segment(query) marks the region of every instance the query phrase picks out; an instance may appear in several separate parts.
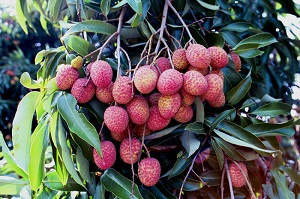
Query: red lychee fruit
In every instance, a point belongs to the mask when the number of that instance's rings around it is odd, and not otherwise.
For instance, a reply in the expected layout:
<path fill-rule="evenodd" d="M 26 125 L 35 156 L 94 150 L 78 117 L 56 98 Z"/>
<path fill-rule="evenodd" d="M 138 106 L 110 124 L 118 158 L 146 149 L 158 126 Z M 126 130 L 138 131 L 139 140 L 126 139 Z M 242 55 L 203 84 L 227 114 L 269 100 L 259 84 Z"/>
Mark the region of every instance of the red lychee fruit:
<path fill-rule="evenodd" d="M 180 70 L 182 70 L 186 68 L 189 64 L 189 63 L 186 57 L 186 50 L 184 49 L 176 49 L 173 54 L 172 59 L 173 64 L 175 68 L 175 69 Z"/>
<path fill-rule="evenodd" d="M 87 77 L 88 76 L 90 75 L 91 67 L 92 66 L 94 62 L 90 62 L 86 67 L 85 72 Z"/>
<path fill-rule="evenodd" d="M 210 55 L 208 51 L 203 45 L 199 44 L 193 44 L 189 46 L 186 51 L 186 55 L 188 62 L 193 66 L 202 69 L 208 68 L 209 65 L 211 60 Z"/>
<path fill-rule="evenodd" d="M 100 157 L 100 156 L 95 148 L 93 150 L 93 156 L 95 164 L 102 170 L 105 170 L 111 167 L 112 167 L 116 160 L 116 149 L 114 145 L 111 141 L 105 140 L 106 141 L 101 141 L 101 145 L 102 157 Z"/>
<path fill-rule="evenodd" d="M 92 81 L 87 78 L 78 78 L 74 83 L 71 89 L 71 94 L 74 96 L 78 103 L 86 103 L 92 99 L 95 93 L 96 87 Z"/>
<path fill-rule="evenodd" d="M 187 71 L 183 76 L 184 81 L 183 86 L 184 90 L 193 95 L 201 95 L 205 93 L 207 91 L 208 87 L 208 83 L 205 77 L 200 73 L 196 71 Z"/>
<path fill-rule="evenodd" d="M 192 70 L 200 72 L 203 76 L 204 76 L 210 73 L 210 67 L 205 68 L 201 69 L 193 66 L 191 65 L 189 65 L 187 69 L 187 71 L 191 71 Z"/>
<path fill-rule="evenodd" d="M 156 92 L 152 93 L 149 97 L 149 102 L 150 106 L 157 105 L 158 105 L 158 100 L 159 98 L 162 94 L 158 92 Z"/>
<path fill-rule="evenodd" d="M 165 71 L 165 70 L 170 69 L 172 68 L 171 64 L 168 58 L 163 57 L 159 57 L 155 62 L 157 67 L 159 70 L 160 74 Z"/>
<path fill-rule="evenodd" d="M 193 108 L 191 106 L 182 104 L 177 112 L 174 116 L 173 119 L 181 123 L 186 123 L 190 121 L 193 117 Z"/>
<path fill-rule="evenodd" d="M 242 187 L 246 182 L 247 177 L 248 179 L 248 174 L 247 169 L 244 163 L 240 162 L 238 162 L 238 165 L 241 167 L 242 171 L 240 169 L 235 163 L 231 162 L 229 165 L 229 171 L 232 184 L 232 186 L 237 188 Z M 244 172 L 245 176 L 243 174 Z"/>
<path fill-rule="evenodd" d="M 212 70 L 211 70 L 210 74 L 216 74 L 220 76 L 223 81 L 224 81 L 224 74 L 221 69 L 214 69 Z"/>
<path fill-rule="evenodd" d="M 103 88 L 98 87 L 96 88 L 96 92 L 95 94 L 98 100 L 104 103 L 108 104 L 112 102 L 114 100 L 112 94 L 113 82 L 111 82 L 107 87 Z"/>
<path fill-rule="evenodd" d="M 142 65 L 144 66 L 140 66 L 139 69 L 141 68 L 145 68 L 143 67 L 149 68 L 155 72 L 157 76 L 157 79 L 160 75 L 160 73 L 155 65 Z"/>
<path fill-rule="evenodd" d="M 112 80 L 113 73 L 112 69 L 108 62 L 101 60 L 97 60 L 91 65 L 90 72 L 90 76 L 92 80 L 97 87 L 103 88 L 108 87 Z"/>
<path fill-rule="evenodd" d="M 134 129 L 135 135 L 135 136 L 139 138 L 143 137 L 143 133 L 144 135 L 145 136 L 150 135 L 152 132 L 152 130 L 148 129 L 150 128 L 147 128 L 146 124 L 142 124 L 144 125 L 135 125 Z"/>
<path fill-rule="evenodd" d="M 221 91 L 221 92 L 217 98 L 213 101 L 207 100 L 208 104 L 212 107 L 216 108 L 220 108 L 224 106 L 226 101 L 225 95 L 223 91 Z"/>
<path fill-rule="evenodd" d="M 141 155 L 141 142 L 136 138 L 126 138 L 121 142 L 120 147 L 120 151 L 119 149 L 120 156 L 123 161 L 128 164 L 132 164 L 136 163 L 139 159 Z"/>
<path fill-rule="evenodd" d="M 231 52 L 230 55 L 231 58 L 234 63 L 235 67 L 235 69 L 238 73 L 241 69 L 241 60 L 238 54 Z"/>
<path fill-rule="evenodd" d="M 214 102 L 223 90 L 223 81 L 219 75 L 215 74 L 208 74 L 210 75 L 206 75 L 205 77 L 208 83 L 208 88 L 205 94 L 205 99 L 212 102 L 213 100 Z"/>
<path fill-rule="evenodd" d="M 138 176 L 142 184 L 146 186 L 153 186 L 159 181 L 161 172 L 161 166 L 158 160 L 154 158 L 146 158 L 142 160 L 141 160 L 138 167 Z"/>
<path fill-rule="evenodd" d="M 130 119 L 134 124 L 138 124 L 139 125 L 144 124 L 147 120 L 149 116 L 149 105 L 147 101 L 144 97 L 139 95 L 135 95 L 132 99 L 127 105 L 126 103 L 126 109 L 128 113 Z"/>
<path fill-rule="evenodd" d="M 130 135 L 132 134 L 133 126 L 131 122 L 130 123 L 129 121 L 128 126 L 123 132 L 119 133 L 114 132 L 110 131 L 110 134 L 112 138 L 116 141 L 120 142 L 125 138 L 129 137 L 129 133 Z"/>
<path fill-rule="evenodd" d="M 159 111 L 158 106 L 155 105 L 155 106 L 150 107 L 150 112 L 149 117 L 146 123 L 148 128 L 153 131 L 156 131 L 161 130 L 167 126 L 170 122 L 170 119 L 166 119 L 163 117 L 161 115 Z"/>
<path fill-rule="evenodd" d="M 186 105 L 190 105 L 194 102 L 195 96 L 189 93 L 182 87 L 180 90 L 180 94 L 182 98 L 182 103 Z"/>
<path fill-rule="evenodd" d="M 228 63 L 228 56 L 225 50 L 220 47 L 216 46 L 212 46 L 207 49 L 209 53 L 211 58 L 210 65 L 212 68 L 216 69 L 220 69 L 225 67 Z"/>
<path fill-rule="evenodd" d="M 114 99 L 117 103 L 122 104 L 126 104 L 132 99 L 133 95 L 133 90 L 132 83 L 131 79 L 127 76 L 121 76 L 117 78 L 116 79 L 113 86 L 112 93 Z"/>
<path fill-rule="evenodd" d="M 142 68 L 138 68 L 134 76 L 134 84 L 137 90 L 143 94 L 147 94 L 153 91 L 156 87 L 156 85 L 158 77 L 155 72 L 151 69 L 147 67 L 140 67 Z"/>
<path fill-rule="evenodd" d="M 167 118 L 165 119 L 170 119 L 176 114 L 179 109 L 181 105 L 181 97 L 179 93 L 174 93 L 176 94 L 168 95 L 161 95 L 158 101 L 158 105 L 159 111 L 162 117 Z"/>
<path fill-rule="evenodd" d="M 104 122 L 108 129 L 116 133 L 121 133 L 127 128 L 129 121 L 129 119 L 128 114 L 124 108 L 115 105 L 107 108 L 104 113 Z"/>
<path fill-rule="evenodd" d="M 157 82 L 157 88 L 159 91 L 161 93 L 165 95 L 171 95 L 179 91 L 183 83 L 183 79 L 182 74 L 178 71 L 174 69 L 168 69 L 161 74 Z"/>
<path fill-rule="evenodd" d="M 79 77 L 79 71 L 75 69 L 70 65 L 60 65 L 58 68 L 56 76 L 56 84 L 59 90 L 66 90 L 71 88 L 73 84 Z"/>

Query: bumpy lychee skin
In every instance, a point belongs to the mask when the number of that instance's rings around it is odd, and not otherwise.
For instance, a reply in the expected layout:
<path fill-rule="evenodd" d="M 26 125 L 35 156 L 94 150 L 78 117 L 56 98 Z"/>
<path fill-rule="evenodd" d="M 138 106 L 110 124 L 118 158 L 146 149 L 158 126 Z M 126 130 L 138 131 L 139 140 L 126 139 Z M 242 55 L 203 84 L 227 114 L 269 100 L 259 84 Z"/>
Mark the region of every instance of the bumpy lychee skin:
<path fill-rule="evenodd" d="M 138 167 L 138 176 L 142 184 L 146 186 L 153 186 L 159 181 L 161 172 L 161 166 L 158 160 L 154 158 L 146 158 L 142 160 L 141 160 Z"/>
<path fill-rule="evenodd" d="M 137 95 L 135 96 L 134 96 L 132 100 L 126 105 L 126 109 L 128 113 L 130 119 L 134 124 L 138 124 L 139 125 L 144 124 L 147 120 L 149 116 L 149 106 L 147 101 L 143 96 Z"/>
<path fill-rule="evenodd" d="M 201 69 L 193 66 L 191 65 L 189 65 L 187 69 L 187 71 L 191 71 L 192 70 L 200 72 L 203 76 L 204 76 L 210 73 L 210 67 L 205 68 Z"/>
<path fill-rule="evenodd" d="M 182 104 L 177 112 L 174 116 L 173 119 L 181 123 L 186 123 L 190 121 L 193 117 L 193 108 L 190 106 Z"/>
<path fill-rule="evenodd" d="M 155 105 L 155 106 L 150 107 L 150 112 L 149 117 L 146 123 L 148 128 L 153 131 L 156 131 L 161 130 L 167 126 L 170 122 L 170 119 L 166 119 L 163 117 L 161 115 L 159 111 L 158 106 Z"/>
<path fill-rule="evenodd" d="M 165 71 L 165 70 L 170 69 L 172 68 L 171 64 L 168 58 L 163 57 L 159 57 L 155 62 L 157 67 L 158 67 L 158 68 L 160 72 L 160 74 Z"/>
<path fill-rule="evenodd" d="M 188 62 L 193 66 L 198 68 L 203 69 L 207 68 L 210 64 L 211 59 L 208 51 L 203 45 L 199 44 L 192 44 L 187 48 L 186 55 Z"/>
<path fill-rule="evenodd" d="M 92 66 L 94 62 L 92 62 L 87 65 L 85 70 L 86 76 L 90 76 L 91 66 Z"/>
<path fill-rule="evenodd" d="M 211 101 L 215 101 L 220 94 L 223 90 L 223 81 L 219 75 L 215 74 L 208 74 L 210 75 L 206 75 L 205 77 L 208 83 L 208 88 L 205 94 L 205 96 L 206 100 Z"/>
<path fill-rule="evenodd" d="M 232 60 L 233 61 L 235 66 L 235 69 L 238 73 L 241 69 L 241 60 L 239 56 L 240 55 L 236 55 L 238 54 L 232 52 L 231 54 L 230 52 L 230 56 Z"/>
<path fill-rule="evenodd" d="M 117 133 L 110 131 L 110 134 L 113 139 L 118 142 L 122 142 L 121 141 L 129 136 L 128 134 L 128 130 L 126 128 L 123 132 L 119 133 Z"/>
<path fill-rule="evenodd" d="M 156 73 L 151 69 L 147 67 L 141 67 L 140 69 L 139 67 L 134 76 L 134 84 L 137 90 L 143 94 L 147 94 L 153 91 L 156 87 L 156 85 L 158 77 Z"/>
<path fill-rule="evenodd" d="M 92 81 L 87 78 L 78 78 L 74 83 L 71 89 L 71 94 L 74 96 L 78 103 L 82 103 L 80 104 L 86 103 L 92 99 L 95 93 L 96 87 Z"/>
<path fill-rule="evenodd" d="M 241 167 L 242 171 L 239 168 L 235 163 L 231 162 L 229 165 L 229 171 L 232 184 L 232 186 L 238 188 L 243 186 L 244 184 L 245 186 L 246 180 L 243 174 L 244 172 L 247 178 L 248 176 L 248 174 L 247 169 L 244 163 L 240 162 L 238 162 L 238 165 Z"/>
<path fill-rule="evenodd" d="M 149 101 L 150 106 L 157 105 L 158 105 L 158 100 L 159 98 L 162 94 L 158 92 L 156 92 L 152 93 L 149 97 L 148 101 Z"/>
<path fill-rule="evenodd" d="M 216 74 L 220 76 L 223 81 L 224 81 L 224 74 L 221 69 L 213 69 L 215 70 L 211 70 L 210 74 Z"/>
<path fill-rule="evenodd" d="M 147 128 L 146 124 L 142 124 L 144 125 L 135 125 L 134 129 L 135 135 L 135 136 L 139 138 L 143 137 L 143 133 L 144 135 L 145 136 L 150 135 L 152 132 L 152 130 L 148 129 L 150 128 Z"/>
<path fill-rule="evenodd" d="M 115 101 L 120 104 L 127 104 L 133 97 L 132 83 L 130 78 L 126 76 L 120 76 L 115 80 L 112 91 L 112 94 Z"/>
<path fill-rule="evenodd" d="M 216 108 L 220 108 L 224 106 L 226 102 L 226 100 L 224 92 L 222 91 L 217 98 L 213 101 L 207 100 L 208 103 L 211 107 Z"/>
<path fill-rule="evenodd" d="M 71 88 L 73 84 L 79 77 L 79 71 L 75 69 L 70 65 L 63 65 L 59 66 L 56 76 L 56 84 L 59 90 L 66 90 Z"/>
<path fill-rule="evenodd" d="M 101 141 L 101 145 L 102 157 L 100 157 L 100 156 L 95 148 L 93 150 L 93 156 L 95 164 L 102 170 L 105 170 L 111 167 L 112 167 L 116 160 L 116 149 L 114 145 L 111 141 L 105 140 L 106 141 Z"/>
<path fill-rule="evenodd" d="M 189 63 L 186 57 L 186 50 L 184 49 L 176 49 L 173 54 L 172 59 L 172 61 L 174 65 L 175 69 L 180 70 L 182 70 L 186 68 L 189 64 Z"/>
<path fill-rule="evenodd" d="M 111 67 L 108 62 L 101 60 L 97 60 L 91 65 L 90 72 L 90 76 L 92 80 L 97 87 L 104 88 L 108 86 L 111 82 L 112 80 L 113 72 Z"/>
<path fill-rule="evenodd" d="M 183 76 L 184 81 L 183 86 L 183 88 L 189 93 L 193 95 L 201 95 L 205 93 L 207 91 L 208 87 L 208 83 L 205 77 L 200 73 L 196 71 L 187 71 Z"/>
<path fill-rule="evenodd" d="M 83 61 L 82 57 L 80 56 L 78 56 L 72 60 L 71 63 L 72 67 L 76 69 L 80 69 L 82 67 Z"/>
<path fill-rule="evenodd" d="M 220 69 L 225 67 L 228 63 L 228 56 L 225 50 L 220 47 L 216 46 L 212 46 L 207 49 L 209 51 L 211 59 L 210 66 L 215 69 Z"/>
<path fill-rule="evenodd" d="M 106 109 L 104 113 L 104 122 L 108 129 L 116 133 L 121 133 L 127 128 L 129 121 L 129 119 L 128 114 L 124 108 L 120 107 L 115 105 L 116 106 L 111 106 Z"/>
<path fill-rule="evenodd" d="M 113 86 L 113 82 L 111 82 L 108 87 L 102 88 L 98 87 L 96 88 L 96 92 L 95 94 L 98 100 L 104 103 L 108 104 L 112 102 L 113 101 L 112 90 Z"/>
<path fill-rule="evenodd" d="M 182 74 L 178 71 L 174 69 L 168 69 L 161 74 L 157 82 L 157 88 L 159 91 L 161 93 L 165 95 L 171 95 L 179 91 L 183 83 L 183 79 Z"/>
<path fill-rule="evenodd" d="M 182 98 L 182 103 L 186 105 L 190 105 L 194 102 L 195 96 L 189 93 L 182 87 L 180 90 L 180 94 Z"/>
<path fill-rule="evenodd" d="M 128 164 L 132 164 L 136 163 L 139 159 L 141 155 L 141 142 L 136 138 L 131 138 L 131 140 L 128 138 L 126 138 L 121 142 L 120 147 L 120 151 L 119 149 L 120 156 L 123 161 Z"/>
<path fill-rule="evenodd" d="M 158 101 L 158 105 L 159 111 L 162 117 L 167 118 L 165 119 L 170 119 L 176 114 L 179 109 L 181 105 L 181 97 L 179 93 L 174 93 L 176 94 L 168 95 L 161 95 Z"/>

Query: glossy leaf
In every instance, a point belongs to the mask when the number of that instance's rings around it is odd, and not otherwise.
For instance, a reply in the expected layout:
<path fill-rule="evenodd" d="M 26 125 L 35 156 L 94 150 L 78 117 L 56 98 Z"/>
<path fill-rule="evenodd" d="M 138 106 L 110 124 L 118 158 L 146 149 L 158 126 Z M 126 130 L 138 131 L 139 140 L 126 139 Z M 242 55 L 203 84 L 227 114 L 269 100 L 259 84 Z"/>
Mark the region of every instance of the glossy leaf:
<path fill-rule="evenodd" d="M 14 177 L 8 176 L 0 176 L 0 193 L 2 196 L 9 195 L 18 195 L 23 187 L 29 184 L 29 181 L 25 181 Z"/>
<path fill-rule="evenodd" d="M 63 185 L 60 180 L 58 174 L 54 171 L 49 171 L 45 177 L 44 182 L 44 184 L 45 186 L 53 190 L 64 191 L 85 191 L 85 189 L 81 186 L 77 184 L 74 180 L 70 178 L 66 184 L 67 185 Z"/>
<path fill-rule="evenodd" d="M 189 131 L 184 131 L 184 132 L 180 137 L 181 142 L 183 146 L 187 152 L 189 157 L 193 154 L 198 150 L 200 146 L 200 142 L 197 138 L 193 132 Z"/>
<path fill-rule="evenodd" d="M 228 31 L 243 32 L 247 31 L 251 30 L 249 31 L 262 32 L 253 24 L 248 22 L 238 21 L 239 22 L 234 22 L 227 25 L 220 30 L 225 31 L 223 30 Z"/>
<path fill-rule="evenodd" d="M 259 33 L 244 39 L 237 44 L 233 49 L 235 51 L 242 48 L 242 46 L 249 45 L 253 45 L 253 50 L 257 44 L 257 47 L 255 48 L 261 48 L 272 44 L 277 42 L 277 40 L 269 33 Z"/>
<path fill-rule="evenodd" d="M 100 155 L 101 153 L 100 140 L 97 132 L 95 128 L 87 119 L 84 115 L 84 114 L 80 113 L 76 110 L 76 106 L 77 104 L 76 100 L 71 94 L 65 93 L 65 94 L 59 97 L 57 104 L 58 109 L 64 120 L 67 122 L 68 126 L 72 132 L 76 134 L 82 139 L 95 148 Z"/>
<path fill-rule="evenodd" d="M 102 0 L 100 4 L 100 8 L 102 12 L 102 13 L 106 18 L 108 14 L 109 13 L 111 4 L 111 0 Z"/>
<path fill-rule="evenodd" d="M 194 100 L 196 107 L 196 122 L 199 122 L 204 123 L 205 114 L 204 111 L 204 107 L 202 101 L 201 101 L 199 96 L 196 96 L 195 98 L 195 102 Z"/>
<path fill-rule="evenodd" d="M 101 181 L 106 190 L 110 191 L 111 192 L 116 196 L 119 198 L 130 199 L 134 198 L 135 199 L 142 199 L 142 197 L 136 184 L 134 184 L 133 189 L 133 194 L 132 191 L 132 181 L 125 177 L 115 170 L 111 168 L 106 170 L 105 171 L 101 177 Z"/>
<path fill-rule="evenodd" d="M 26 23 L 26 19 L 23 12 L 22 0 L 17 0 L 16 3 L 16 9 L 17 19 L 23 31 L 27 34 L 28 34 L 28 31 Z"/>
<path fill-rule="evenodd" d="M 269 103 L 262 106 L 261 106 L 252 112 L 252 114 L 258 115 L 261 116 L 267 116 L 274 117 L 279 115 L 290 114 L 291 108 L 291 106 L 285 103 L 279 102 L 272 102 L 274 103 Z"/>
<path fill-rule="evenodd" d="M 241 38 L 236 34 L 234 32 L 222 30 L 220 33 L 222 35 L 224 39 L 229 45 L 234 46 L 240 42 L 241 40 Z"/>
<path fill-rule="evenodd" d="M 221 148 L 216 142 L 216 141 L 212 139 L 211 141 L 212 145 L 213 148 L 217 157 L 218 162 L 220 170 L 222 170 L 224 165 L 224 154 Z"/>
<path fill-rule="evenodd" d="M 295 198 L 295 194 L 290 190 L 289 189 L 288 183 L 285 175 L 283 174 L 278 170 L 273 170 L 272 169 L 271 174 L 275 179 L 277 185 L 277 189 L 279 197 L 280 198 Z"/>
<path fill-rule="evenodd" d="M 211 171 L 202 172 L 200 175 L 201 179 L 206 183 L 207 183 L 208 186 L 217 186 L 221 184 L 222 171 L 220 170 L 209 170 Z"/>
<path fill-rule="evenodd" d="M 183 178 L 175 177 L 169 180 L 170 184 L 176 188 L 180 189 L 182 185 L 183 184 L 183 191 L 194 191 L 198 190 L 202 188 L 204 183 L 198 180 L 193 179 L 189 178 L 187 178 L 184 184 L 183 183 Z"/>
<path fill-rule="evenodd" d="M 219 10 L 219 6 L 217 5 L 210 4 L 203 1 L 197 0 L 198 3 L 203 7 L 207 9 L 215 11 Z"/>
<path fill-rule="evenodd" d="M 185 128 L 184 130 L 194 132 L 196 134 L 201 134 L 206 135 L 205 131 L 204 130 L 203 123 L 199 122 L 192 122 L 194 123 L 189 123 Z"/>
<path fill-rule="evenodd" d="M 36 89 L 41 88 L 42 84 L 41 86 L 41 81 L 38 81 L 31 79 L 30 74 L 27 72 L 25 72 L 21 75 L 20 80 L 21 83 L 24 87 L 32 89 Z"/>
<path fill-rule="evenodd" d="M 145 136 L 145 140 L 148 140 L 160 138 L 167 135 L 171 133 L 181 125 L 179 124 L 177 125 L 176 125 L 172 127 L 167 128 L 160 131 L 159 131 L 147 136 Z"/>
<path fill-rule="evenodd" d="M 141 15 L 143 14 L 142 11 L 143 11 L 142 8 L 142 1 L 140 0 L 127 0 L 127 2 L 129 5 L 137 14 Z"/>
<path fill-rule="evenodd" d="M 251 76 L 249 76 L 244 79 L 236 86 L 229 91 L 226 95 L 226 101 L 230 104 L 234 105 L 241 101 L 243 98 L 248 92 L 251 86 L 252 81 Z"/>
<path fill-rule="evenodd" d="M 194 158 L 195 154 L 189 157 L 188 158 L 188 154 L 186 152 L 184 153 L 179 157 L 170 171 L 165 174 L 164 173 L 164 177 L 166 175 L 170 176 L 167 178 L 171 179 L 170 178 L 181 174 L 191 163 Z"/>
<path fill-rule="evenodd" d="M 209 33 L 204 36 L 205 40 L 206 41 L 208 46 L 210 47 L 211 46 L 217 46 L 223 48 L 225 42 L 224 39 L 221 34 L 216 33 L 212 32 L 213 33 Z"/>
<path fill-rule="evenodd" d="M 79 173 L 82 178 L 89 183 L 91 182 L 90 171 L 89 166 L 90 166 L 89 162 L 83 155 L 83 153 L 80 147 L 77 147 L 76 156 L 76 164 L 78 168 Z"/>
<path fill-rule="evenodd" d="M 80 37 L 72 35 L 68 35 L 70 36 L 64 37 L 64 40 L 67 46 L 73 50 L 77 53 L 82 56 L 84 56 L 90 53 L 95 50 L 96 50 L 95 46 L 89 42 L 85 40 Z M 95 56 L 98 54 L 96 53 L 94 56 Z"/>
<path fill-rule="evenodd" d="M 232 145 L 225 141 L 219 138 L 215 137 L 214 138 L 214 139 L 216 142 L 230 158 L 231 158 L 238 161 L 245 161 L 245 159 Z"/>
<path fill-rule="evenodd" d="M 30 138 L 31 134 L 32 122 L 35 110 L 36 102 L 37 99 L 40 93 L 35 91 L 28 93 L 21 101 L 18 106 L 18 108 L 13 121 L 12 136 L 12 140 L 14 144 L 14 157 L 16 161 L 17 165 L 25 171 L 27 171 L 30 160 Z"/>
<path fill-rule="evenodd" d="M 300 175 L 292 168 L 285 165 L 281 165 L 278 169 L 284 171 L 287 175 L 288 173 L 288 175 L 292 181 L 299 185 L 300 185 Z"/>
<path fill-rule="evenodd" d="M 220 123 L 228 117 L 231 113 L 232 112 L 236 110 L 232 109 L 229 109 L 224 111 L 218 115 L 214 119 L 210 125 L 210 131 L 211 131 Z"/>

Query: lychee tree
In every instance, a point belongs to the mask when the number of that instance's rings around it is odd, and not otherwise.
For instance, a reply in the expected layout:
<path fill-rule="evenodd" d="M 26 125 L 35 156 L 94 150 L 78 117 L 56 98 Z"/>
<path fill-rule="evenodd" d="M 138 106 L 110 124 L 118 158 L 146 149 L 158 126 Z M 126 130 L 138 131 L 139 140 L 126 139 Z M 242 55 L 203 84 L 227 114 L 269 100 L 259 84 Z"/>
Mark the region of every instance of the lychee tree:
<path fill-rule="evenodd" d="M 277 57 L 284 60 L 279 48 L 283 41 L 246 18 L 254 14 L 240 15 L 240 4 L 247 8 L 250 2 L 196 1 L 167 0 L 163 1 L 148 0 L 138 1 L 127 0 L 117 1 L 108 0 L 96 1 L 42 1 L 36 0 L 28 2 L 17 0 L 19 23 L 25 30 L 30 27 L 29 8 L 36 8 L 41 17 L 58 24 L 61 29 L 61 47 L 43 50 L 36 55 L 35 63 L 41 65 L 35 80 L 26 72 L 21 77 L 21 83 L 32 91 L 25 96 L 20 103 L 13 123 L 13 151 L 9 150 L 1 137 L 0 141 L 5 159 L 15 175 L 11 177 L 4 176 L 0 178 L 1 194 L 17 194 L 34 198 L 58 198 L 62 197 L 83 198 L 290 198 L 299 197 L 299 175 L 293 168 L 297 164 L 288 162 L 283 158 L 279 138 L 294 136 L 294 125 L 300 122 L 290 118 L 291 106 L 276 96 L 272 96 L 265 87 L 262 71 L 265 64 Z M 294 11 L 296 5 L 278 1 L 251 2 L 251 8 L 262 15 L 266 9 L 274 9 L 278 2 Z M 274 124 L 274 118 L 280 118 L 282 122 Z M 32 125 L 33 121 L 37 121 L 37 125 Z"/>

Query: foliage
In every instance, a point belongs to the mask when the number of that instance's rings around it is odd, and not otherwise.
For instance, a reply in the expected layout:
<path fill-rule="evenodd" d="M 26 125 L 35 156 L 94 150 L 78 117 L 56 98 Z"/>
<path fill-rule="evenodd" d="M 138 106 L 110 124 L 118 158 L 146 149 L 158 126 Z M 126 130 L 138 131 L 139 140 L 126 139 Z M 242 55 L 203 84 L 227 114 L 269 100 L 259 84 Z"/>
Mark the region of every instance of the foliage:
<path fill-rule="evenodd" d="M 290 105 L 283 102 L 289 102 L 290 95 L 285 95 L 286 84 L 292 84 L 290 75 L 300 70 L 297 60 L 298 42 L 288 38 L 281 23 L 276 15 L 287 12 L 299 16 L 293 1 L 228 1 L 198 1 L 188 0 L 162 1 L 148 0 L 138 1 L 124 0 L 119 2 L 110 0 L 94 1 L 31 1 L 32 4 L 18 0 L 17 5 L 20 24 L 25 32 L 35 27 L 28 16 L 32 7 L 39 11 L 44 18 L 57 22 L 64 31 L 61 40 L 63 46 L 40 51 L 36 56 L 35 63 L 41 64 L 35 81 L 25 72 L 21 77 L 21 83 L 26 87 L 34 90 L 25 96 L 20 103 L 13 124 L 13 134 L 14 150 L 10 152 L 1 141 L 4 156 L 10 166 L 20 177 L 1 176 L 0 181 L 0 194 L 18 194 L 21 189 L 37 198 L 73 196 L 77 197 L 112 198 L 226 198 L 238 198 L 266 196 L 272 198 L 292 198 L 299 197 L 299 174 L 286 165 L 282 157 L 277 136 L 293 136 L 295 124 L 300 123 L 290 118 Z M 95 98 L 86 104 L 77 104 L 76 99 L 66 91 L 59 91 L 56 85 L 55 77 L 58 64 L 68 64 L 77 54 L 85 58 L 84 66 L 81 70 L 81 76 L 85 76 L 85 70 L 88 63 L 100 58 L 109 62 L 114 70 L 114 77 L 120 74 L 131 74 L 139 65 L 152 62 L 160 55 L 171 58 L 171 53 L 177 48 L 190 45 L 194 41 L 207 47 L 215 45 L 222 47 L 229 53 L 233 51 L 243 58 L 241 73 L 235 72 L 232 60 L 222 71 L 224 75 L 224 91 L 226 95 L 226 103 L 222 108 L 216 109 L 196 97 L 194 105 L 195 116 L 190 124 L 182 124 L 172 121 L 167 128 L 142 138 L 144 145 L 143 158 L 149 150 L 152 156 L 159 160 L 162 166 L 162 174 L 160 180 L 154 187 L 144 187 L 135 176 L 137 165 L 127 165 L 118 159 L 113 168 L 100 172 L 92 160 L 92 147 L 100 151 L 98 132 L 106 139 L 112 140 L 107 128 L 102 127 L 103 113 L 107 106 Z M 246 186 L 239 188 L 232 187 L 228 173 L 228 162 L 243 161 L 247 166 L 249 174 Z M 200 163 L 195 160 L 207 149 L 211 152 L 207 161 Z M 271 123 L 278 115 L 285 120 L 280 123 Z M 31 130 L 34 116 L 38 124 Z M 6 192 L 6 182 L 10 182 L 10 192 Z M 55 162 L 50 167 L 46 166 L 49 160 Z M 289 186 L 288 179 L 292 180 L 293 186 Z M 114 142 L 118 148 L 119 143 Z M 276 8 L 281 4 L 281 9 Z"/>

